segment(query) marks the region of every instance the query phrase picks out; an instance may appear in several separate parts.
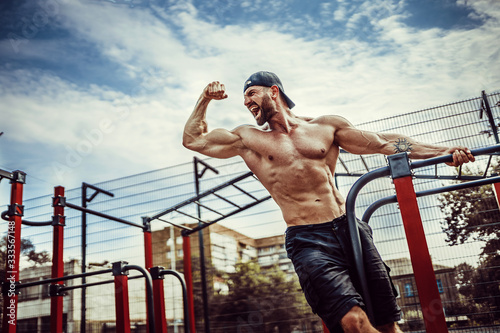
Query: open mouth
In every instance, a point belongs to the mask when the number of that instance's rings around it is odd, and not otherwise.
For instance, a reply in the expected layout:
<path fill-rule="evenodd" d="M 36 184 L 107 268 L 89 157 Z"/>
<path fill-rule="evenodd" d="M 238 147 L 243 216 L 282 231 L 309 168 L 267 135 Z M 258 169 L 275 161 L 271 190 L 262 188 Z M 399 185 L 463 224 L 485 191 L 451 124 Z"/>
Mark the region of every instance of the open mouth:
<path fill-rule="evenodd" d="M 253 115 L 256 120 L 259 116 L 260 118 L 261 113 L 261 109 L 260 107 L 256 105 L 252 105 L 249 109 L 250 111 Z"/>

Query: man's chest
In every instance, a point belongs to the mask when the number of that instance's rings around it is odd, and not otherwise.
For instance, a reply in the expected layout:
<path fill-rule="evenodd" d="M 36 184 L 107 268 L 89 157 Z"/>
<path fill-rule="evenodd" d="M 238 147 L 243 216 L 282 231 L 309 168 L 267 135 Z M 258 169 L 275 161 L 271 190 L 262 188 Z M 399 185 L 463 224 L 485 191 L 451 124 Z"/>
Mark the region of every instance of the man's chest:
<path fill-rule="evenodd" d="M 276 163 L 291 163 L 297 159 L 322 159 L 326 157 L 331 148 L 333 141 L 333 134 L 326 131 L 318 127 L 309 126 L 305 128 L 298 128 L 293 130 L 289 133 L 280 133 L 275 131 L 265 132 L 259 132 L 250 140 L 245 144 L 248 148 L 257 153 L 263 158 Z"/>

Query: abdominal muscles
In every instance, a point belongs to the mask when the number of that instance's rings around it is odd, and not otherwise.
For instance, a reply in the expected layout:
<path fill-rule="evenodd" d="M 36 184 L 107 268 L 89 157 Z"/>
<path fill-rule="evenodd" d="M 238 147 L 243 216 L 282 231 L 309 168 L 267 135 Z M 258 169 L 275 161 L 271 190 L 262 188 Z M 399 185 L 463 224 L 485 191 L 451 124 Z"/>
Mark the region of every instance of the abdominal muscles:
<path fill-rule="evenodd" d="M 304 163 L 304 161 L 296 161 L 287 166 L 283 166 L 272 168 L 272 171 L 267 173 L 266 177 L 258 177 L 280 207 L 287 225 L 299 225 L 320 223 L 329 221 L 343 214 L 344 207 L 343 206 L 344 201 L 334 186 L 331 172 L 327 165 L 323 163 Z"/>

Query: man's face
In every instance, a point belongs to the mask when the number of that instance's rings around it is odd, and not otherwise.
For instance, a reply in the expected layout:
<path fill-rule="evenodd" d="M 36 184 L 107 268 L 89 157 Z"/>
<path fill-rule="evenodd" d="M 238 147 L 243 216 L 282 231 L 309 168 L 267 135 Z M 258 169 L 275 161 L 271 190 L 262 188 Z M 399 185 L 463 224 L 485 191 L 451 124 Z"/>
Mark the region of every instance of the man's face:
<path fill-rule="evenodd" d="M 258 125 L 260 126 L 266 123 L 271 117 L 274 112 L 272 100 L 268 93 L 269 89 L 268 87 L 256 86 L 252 86 L 247 89 L 244 94 L 244 105 L 247 107 L 254 117 Z"/>

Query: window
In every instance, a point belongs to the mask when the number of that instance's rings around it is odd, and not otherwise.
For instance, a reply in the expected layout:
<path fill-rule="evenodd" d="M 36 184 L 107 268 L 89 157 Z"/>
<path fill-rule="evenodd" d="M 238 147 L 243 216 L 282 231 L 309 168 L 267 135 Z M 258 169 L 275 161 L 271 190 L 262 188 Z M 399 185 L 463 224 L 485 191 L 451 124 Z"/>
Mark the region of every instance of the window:
<path fill-rule="evenodd" d="M 437 284 L 438 290 L 440 294 L 444 293 L 444 290 L 441 279 L 437 279 Z"/>
<path fill-rule="evenodd" d="M 405 296 L 408 297 L 413 297 L 414 295 L 413 288 L 411 283 L 406 283 L 404 288 L 405 290 Z"/>
<path fill-rule="evenodd" d="M 395 285 L 397 296 L 396 294 L 396 298 L 400 298 L 401 296 L 400 288 L 399 284 L 395 284 L 394 287 Z"/>
<path fill-rule="evenodd" d="M 38 321 L 37 318 L 30 318 L 28 319 L 21 319 L 17 321 L 17 327 L 16 331 L 19 332 L 37 332 Z"/>

